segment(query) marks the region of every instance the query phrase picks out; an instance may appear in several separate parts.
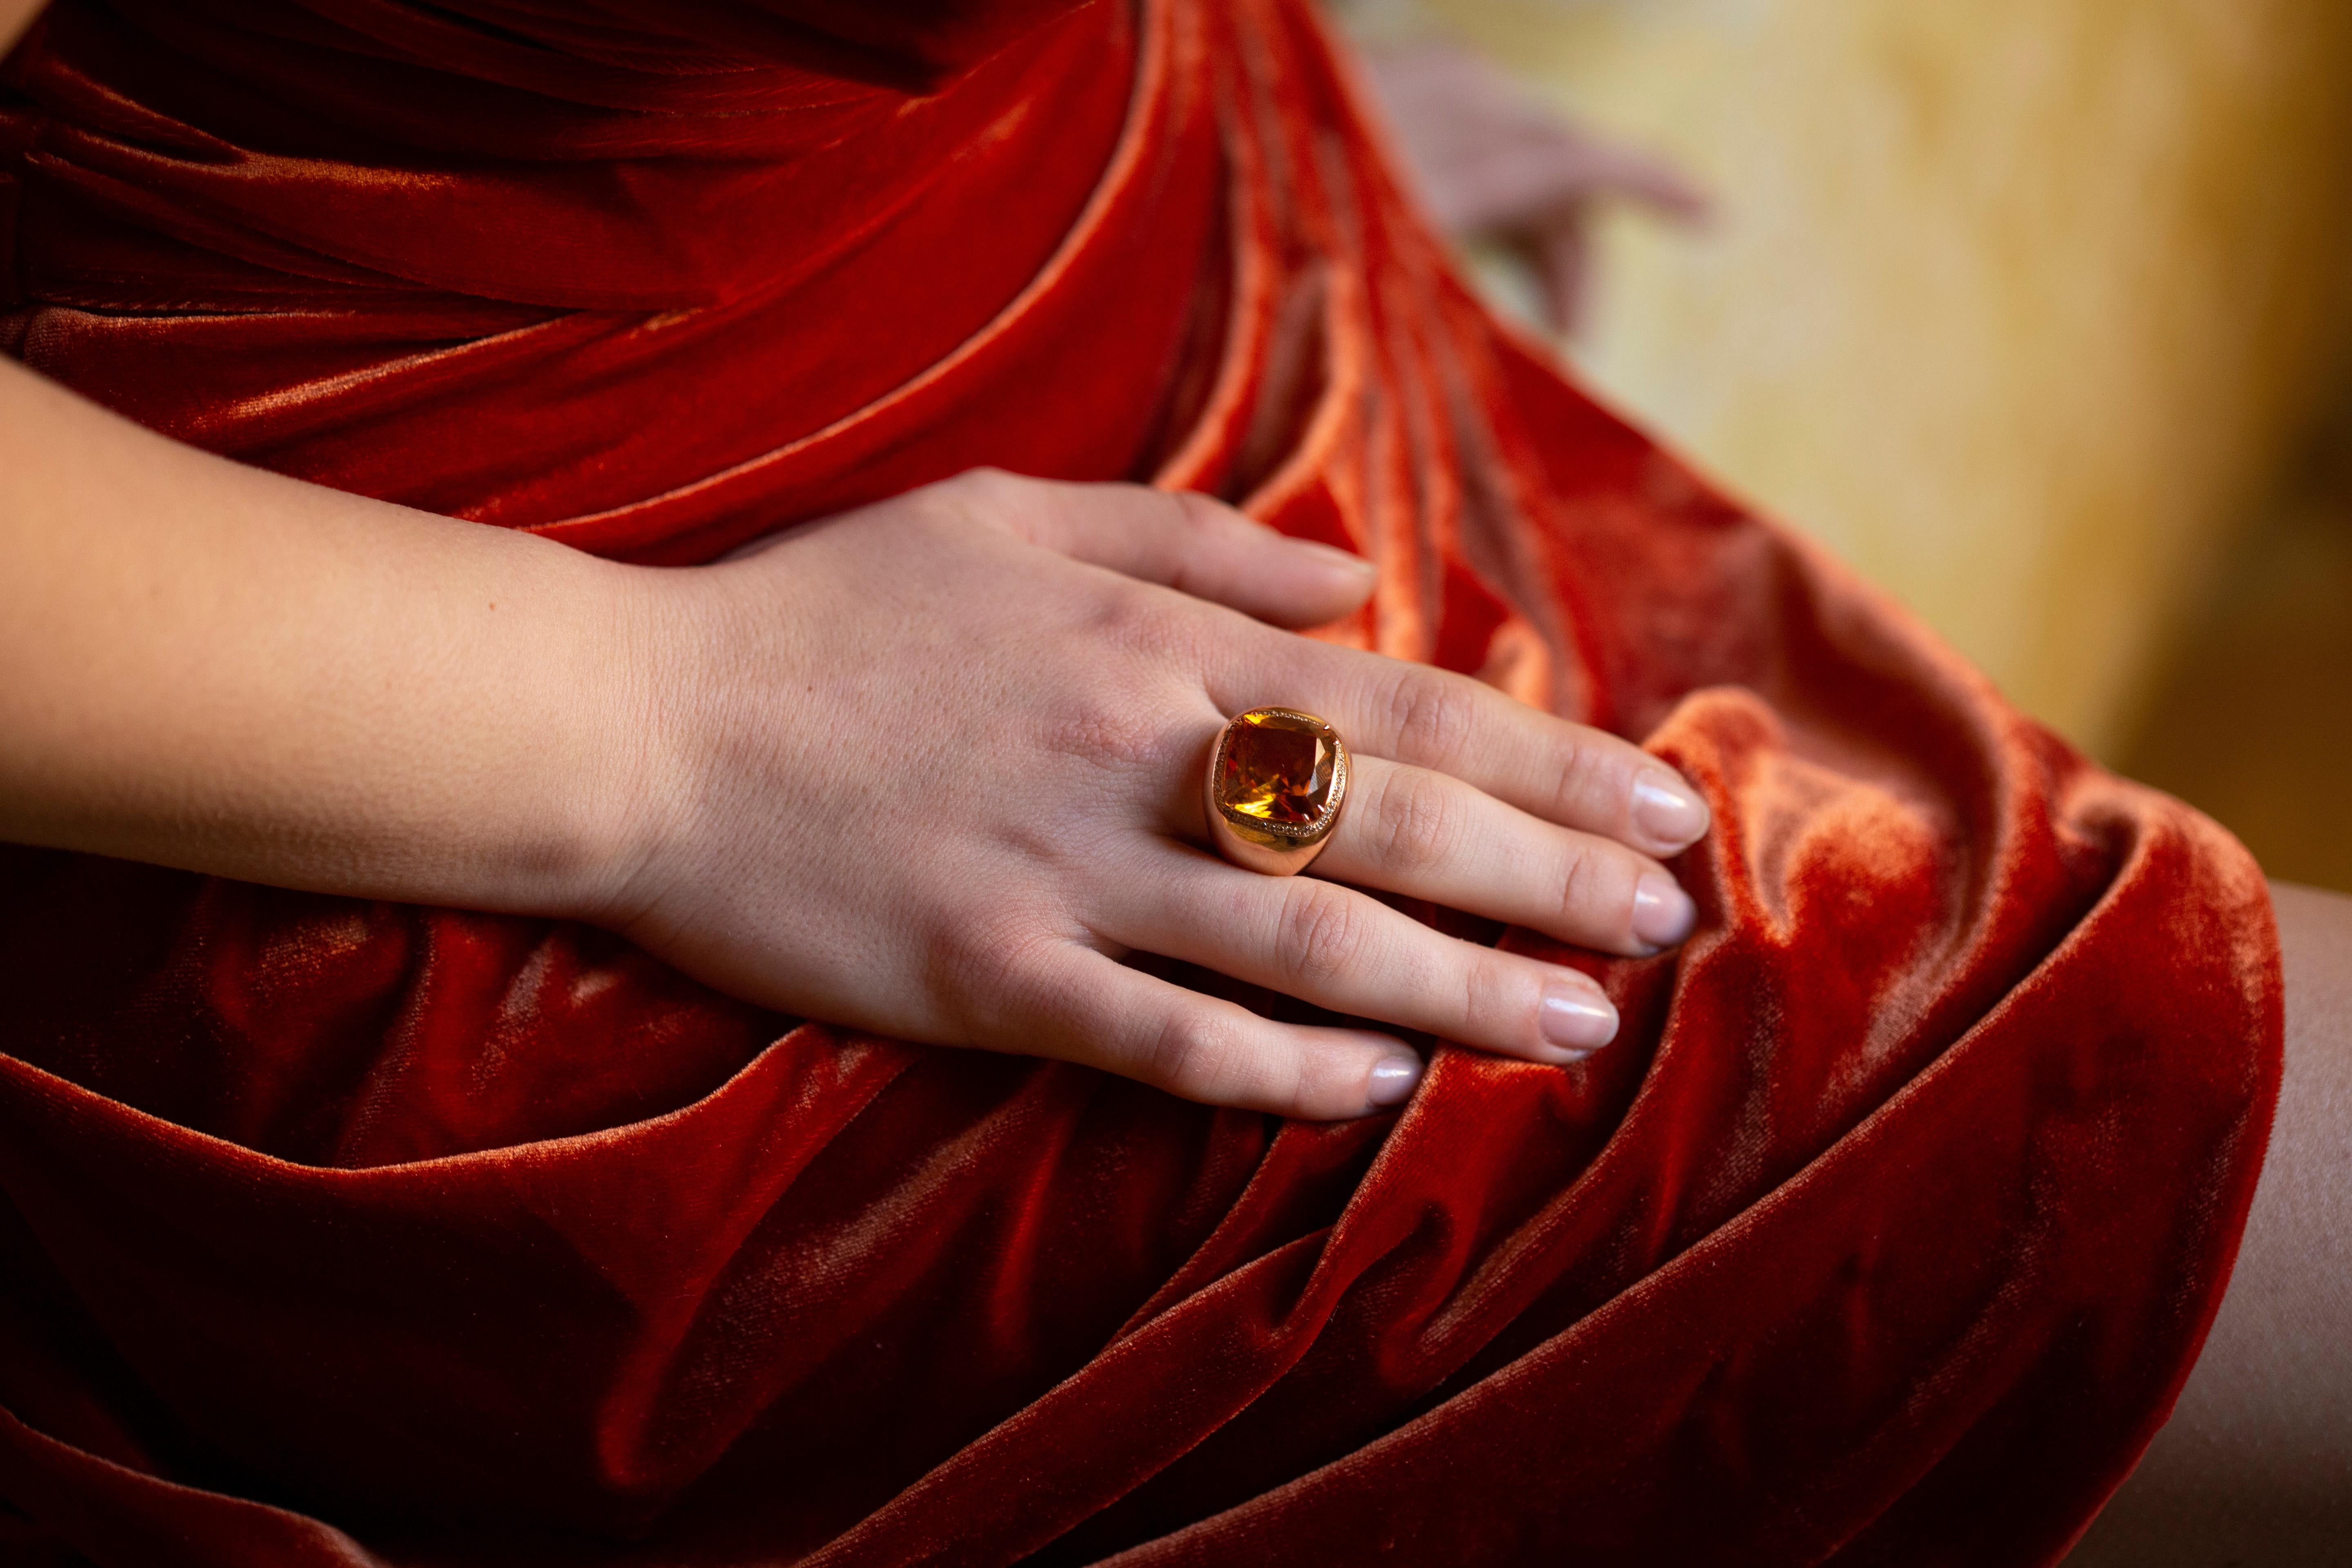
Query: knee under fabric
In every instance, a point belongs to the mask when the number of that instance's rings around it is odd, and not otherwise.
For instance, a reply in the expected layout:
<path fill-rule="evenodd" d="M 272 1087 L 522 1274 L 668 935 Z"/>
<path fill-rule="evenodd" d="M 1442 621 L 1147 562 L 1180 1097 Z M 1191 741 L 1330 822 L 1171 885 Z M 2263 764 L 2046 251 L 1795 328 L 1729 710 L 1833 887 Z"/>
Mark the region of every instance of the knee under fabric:
<path fill-rule="evenodd" d="M 927 5 L 59 0 L 0 71 L 0 347 L 153 428 L 282 472 L 641 562 L 679 563 L 975 465 L 1204 489 L 1379 564 L 1373 605 L 1328 636 L 1482 676 L 1530 702 L 1644 741 L 1704 788 L 1718 826 L 1678 867 L 1703 915 L 1680 952 L 1612 962 L 1426 907 L 1449 930 L 1586 967 L 1622 1010 L 1621 1045 L 1568 1069 L 1444 1047 L 1404 1112 L 1328 1127 L 1202 1108 L 1073 1066 L 904 1046 L 737 1005 L 600 932 L 553 922 L 297 894 L 58 853 L 0 851 L 0 1555 L 103 1563 L 2052 1563 L 2161 1423 L 2218 1302 L 2257 1173 L 2278 1078 L 2280 983 L 2264 884 L 2244 851 L 2187 807 L 2103 773 L 2021 716 L 1916 625 L 1802 542 L 1727 502 L 1485 313 L 1391 177 L 1340 60 L 1300 0 Z"/>

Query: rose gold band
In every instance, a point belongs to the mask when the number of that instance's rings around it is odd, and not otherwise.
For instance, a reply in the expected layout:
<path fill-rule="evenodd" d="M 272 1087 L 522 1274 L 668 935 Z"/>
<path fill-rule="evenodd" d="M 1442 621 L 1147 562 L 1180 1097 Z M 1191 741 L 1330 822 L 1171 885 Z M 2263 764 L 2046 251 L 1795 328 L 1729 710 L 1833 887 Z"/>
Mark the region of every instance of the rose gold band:
<path fill-rule="evenodd" d="M 1267 875 L 1288 876 L 1303 870 L 1320 854 L 1344 807 L 1349 775 L 1349 752 L 1332 726 L 1318 717 L 1286 707 L 1251 709 L 1225 724 L 1212 750 L 1203 784 L 1203 802 L 1209 832 L 1221 855 L 1240 867 Z"/>

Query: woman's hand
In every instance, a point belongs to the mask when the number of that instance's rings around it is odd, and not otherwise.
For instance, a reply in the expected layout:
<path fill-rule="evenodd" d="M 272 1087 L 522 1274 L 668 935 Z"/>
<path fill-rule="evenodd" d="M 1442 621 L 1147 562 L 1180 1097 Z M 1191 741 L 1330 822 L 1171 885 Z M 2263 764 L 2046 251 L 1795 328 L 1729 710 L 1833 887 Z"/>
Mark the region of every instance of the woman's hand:
<path fill-rule="evenodd" d="M 1675 772 L 1622 741 L 1541 714 L 1469 679 L 1276 630 L 1331 620 L 1362 602 L 1371 574 L 1348 555 L 1280 536 L 1210 500 L 1124 486 L 1050 484 L 983 470 L 802 530 L 712 568 L 630 574 L 648 685 L 629 848 L 583 911 L 725 991 L 780 1008 L 901 1037 L 1081 1060 L 1202 1100 L 1313 1118 L 1349 1117 L 1404 1099 L 1421 1071 L 1410 1048 L 1375 1029 L 1283 1025 L 1121 964 L 1130 952 L 1183 960 L 1348 1015 L 1542 1062 L 1571 1061 L 1605 1043 L 1617 1020 L 1599 988 L 1578 973 L 1444 936 L 1342 883 L 1433 900 L 1610 952 L 1643 954 L 1687 936 L 1694 908 L 1659 862 L 1705 832 L 1706 810 Z M 1278 702 L 1328 717 L 1357 756 L 1348 810 L 1310 876 L 1278 879 L 1232 868 L 1207 850 L 1199 785 L 1213 737 L 1231 713 Z"/>
<path fill-rule="evenodd" d="M 1590 227 L 1597 206 L 1624 201 L 1686 224 L 1704 218 L 1709 206 L 1705 192 L 1668 161 L 1572 124 L 1539 103 L 1475 53 L 1440 42 L 1421 40 L 1367 47 L 1364 58 L 1403 155 L 1435 220 L 1451 234 L 1500 243 L 1529 268 L 1548 326 L 1572 335 L 1581 324 L 1591 277 Z"/>
<path fill-rule="evenodd" d="M 1354 609 L 1371 584 L 1349 557 L 1282 538 L 1202 498 L 974 474 L 788 534 L 731 563 L 679 571 L 614 564 L 530 536 L 430 516 L 247 468 L 176 444 L 0 363 L 0 837 L 344 895 L 599 921 L 736 995 L 892 1036 L 1085 1060 L 1202 1100 L 1321 1118 L 1353 1115 L 1411 1093 L 1419 1061 L 1377 1029 L 1291 1027 L 1121 965 L 1129 952 L 1188 961 L 1351 1016 L 1549 1062 L 1597 1048 L 1615 1026 L 1599 989 L 1571 972 L 1444 937 L 1341 883 L 1426 898 L 1622 953 L 1685 936 L 1693 909 L 1657 862 L 1705 831 L 1705 810 L 1672 771 L 1624 742 L 1539 714 L 1470 680 L 1291 635 Z M 1328 717 L 1358 754 L 1348 809 L 1311 877 L 1278 880 L 1233 868 L 1206 852 L 1199 788 L 1211 739 L 1229 714 L 1277 702 Z"/>

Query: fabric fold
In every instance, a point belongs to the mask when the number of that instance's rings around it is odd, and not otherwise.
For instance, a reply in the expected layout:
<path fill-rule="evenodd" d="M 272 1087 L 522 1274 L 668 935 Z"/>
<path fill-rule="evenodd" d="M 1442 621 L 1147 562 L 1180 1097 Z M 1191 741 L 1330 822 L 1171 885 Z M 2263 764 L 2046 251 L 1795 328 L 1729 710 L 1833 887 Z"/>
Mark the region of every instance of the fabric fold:
<path fill-rule="evenodd" d="M 1601 406 L 1475 299 L 1395 180 L 1348 64 L 1303 0 L 921 4 L 612 0 L 60 0 L 0 71 L 0 344 L 44 374 L 178 438 L 302 478 L 649 563 L 677 564 L 975 466 L 1202 489 L 1378 565 L 1371 604 L 1315 636 L 1472 674 L 1540 707 L 1641 740 L 1706 793 L 1717 829 L 1676 863 L 1701 920 L 1679 952 L 1612 961 L 1442 909 L 1412 908 L 1445 931 L 1585 968 L 1619 1005 L 1621 1042 L 1580 1067 L 1538 1068 L 1439 1043 L 1403 1112 L 1323 1126 L 1195 1106 L 1075 1066 L 880 1041 L 729 1002 L 609 935 L 558 922 L 296 894 L 49 851 L 0 851 L 0 1562 L 428 1568 L 530 1564 L 2055 1563 L 2163 1421 L 2221 1297 L 2276 1097 L 2281 1018 L 2275 935 L 2259 868 L 2204 817 L 2096 768 L 2029 721 L 1902 611 Z"/>

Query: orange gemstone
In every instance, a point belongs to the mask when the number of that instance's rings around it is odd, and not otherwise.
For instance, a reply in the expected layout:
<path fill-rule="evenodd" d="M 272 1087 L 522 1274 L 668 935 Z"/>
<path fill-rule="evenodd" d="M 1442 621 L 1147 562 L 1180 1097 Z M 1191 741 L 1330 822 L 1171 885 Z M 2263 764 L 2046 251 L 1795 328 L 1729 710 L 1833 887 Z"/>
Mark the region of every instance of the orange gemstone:
<path fill-rule="evenodd" d="M 1275 711 L 1256 710 L 1238 717 L 1225 741 L 1217 780 L 1218 803 L 1234 813 L 1275 824 L 1307 827 L 1318 820 L 1326 807 L 1337 772 L 1337 737 L 1328 727 L 1302 718 Z"/>

